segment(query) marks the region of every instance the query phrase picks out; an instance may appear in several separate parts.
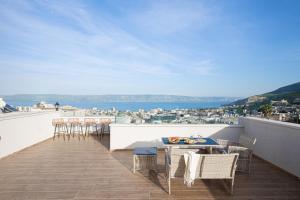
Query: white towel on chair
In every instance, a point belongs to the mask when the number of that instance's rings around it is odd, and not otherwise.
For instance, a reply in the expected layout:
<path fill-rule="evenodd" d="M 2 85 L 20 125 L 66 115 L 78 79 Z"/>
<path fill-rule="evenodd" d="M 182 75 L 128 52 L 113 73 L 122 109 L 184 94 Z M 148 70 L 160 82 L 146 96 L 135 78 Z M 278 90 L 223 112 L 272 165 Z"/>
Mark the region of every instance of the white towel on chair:
<path fill-rule="evenodd" d="M 185 184 L 189 187 L 191 187 L 194 182 L 194 181 L 196 178 L 196 169 L 199 162 L 200 154 L 196 154 L 196 153 L 192 151 L 187 151 L 189 152 L 184 153 L 184 157 L 186 168 L 185 167 L 184 180 L 184 184 Z"/>

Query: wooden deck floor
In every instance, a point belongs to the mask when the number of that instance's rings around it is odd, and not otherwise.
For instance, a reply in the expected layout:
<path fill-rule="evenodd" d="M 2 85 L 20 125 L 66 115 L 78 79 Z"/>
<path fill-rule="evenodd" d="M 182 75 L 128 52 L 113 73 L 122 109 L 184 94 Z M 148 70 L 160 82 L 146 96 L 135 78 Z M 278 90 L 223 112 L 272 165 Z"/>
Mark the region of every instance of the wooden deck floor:
<path fill-rule="evenodd" d="M 132 155 L 131 151 L 118 151 L 111 153 L 108 150 L 108 137 L 102 142 L 91 136 L 85 141 L 71 138 L 71 141 L 65 141 L 61 138 L 57 140 L 53 141 L 51 139 L 0 160 L 0 200 L 21 199 L 109 199 L 213 199 L 300 199 L 300 180 L 294 177 L 257 158 L 254 159 L 254 167 L 253 174 L 249 176 L 240 173 L 236 174 L 235 193 L 231 197 L 226 191 L 220 181 L 216 180 L 204 181 L 196 181 L 192 188 L 187 188 L 183 183 L 183 179 L 176 179 L 172 181 L 173 189 L 173 193 L 170 197 L 166 192 L 167 189 L 164 177 L 164 155 L 160 151 L 158 163 L 160 170 L 158 174 L 145 172 L 141 172 L 134 174 L 131 172 L 132 160 Z"/>

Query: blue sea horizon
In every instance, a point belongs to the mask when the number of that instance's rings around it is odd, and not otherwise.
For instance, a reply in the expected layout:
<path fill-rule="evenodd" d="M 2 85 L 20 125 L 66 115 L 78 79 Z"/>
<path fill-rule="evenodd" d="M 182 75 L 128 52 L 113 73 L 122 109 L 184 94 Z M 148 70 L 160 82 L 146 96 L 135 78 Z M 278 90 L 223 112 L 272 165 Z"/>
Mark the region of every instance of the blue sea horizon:
<path fill-rule="evenodd" d="M 177 109 L 196 109 L 213 108 L 217 108 L 225 104 L 231 103 L 229 102 L 193 102 L 87 102 L 89 101 L 82 102 L 78 102 L 60 101 L 59 104 L 62 105 L 70 105 L 78 108 L 87 109 L 95 108 L 100 109 L 110 109 L 114 108 L 121 111 L 127 111 L 125 110 L 136 111 L 142 109 L 147 111 L 152 109 L 159 108 L 166 110 Z M 39 103 L 39 101 L 8 101 L 7 103 L 15 107 L 18 106 L 32 106 L 35 104 Z M 56 102 L 46 102 L 54 104 Z"/>

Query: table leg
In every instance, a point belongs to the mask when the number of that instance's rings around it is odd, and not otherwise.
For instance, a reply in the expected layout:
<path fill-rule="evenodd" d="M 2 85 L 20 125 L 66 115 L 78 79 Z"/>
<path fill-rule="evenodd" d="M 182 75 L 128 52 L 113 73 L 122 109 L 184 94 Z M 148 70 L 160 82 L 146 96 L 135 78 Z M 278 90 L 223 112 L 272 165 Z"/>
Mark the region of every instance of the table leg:
<path fill-rule="evenodd" d="M 135 166 L 136 168 L 136 156 L 134 154 L 133 159 L 133 173 L 137 172 L 136 171 Z"/>
<path fill-rule="evenodd" d="M 209 147 L 209 153 L 212 154 L 212 147 Z"/>

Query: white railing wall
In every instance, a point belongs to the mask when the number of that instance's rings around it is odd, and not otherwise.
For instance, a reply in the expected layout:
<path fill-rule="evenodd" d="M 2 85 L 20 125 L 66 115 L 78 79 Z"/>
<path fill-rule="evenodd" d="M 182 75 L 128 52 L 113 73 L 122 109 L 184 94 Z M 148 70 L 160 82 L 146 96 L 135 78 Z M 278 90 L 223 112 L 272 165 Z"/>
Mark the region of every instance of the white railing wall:
<path fill-rule="evenodd" d="M 243 131 L 243 127 L 236 125 L 213 124 L 205 125 L 179 124 L 175 125 L 171 124 L 163 124 L 159 125 L 155 124 L 111 124 L 110 145 L 110 150 L 125 149 L 131 149 L 135 147 L 144 147 L 151 146 L 162 147 L 161 137 L 178 136 L 183 137 L 189 137 L 192 135 L 201 135 L 204 137 L 208 137 L 224 139 L 228 139 L 232 141 L 238 141 L 239 136 Z"/>
<path fill-rule="evenodd" d="M 112 122 L 110 123 L 115 123 L 115 117 L 109 116 L 93 116 L 89 117 L 85 116 L 82 117 L 83 116 L 78 117 L 59 117 L 65 120 L 66 121 L 68 121 L 68 119 L 76 118 L 80 120 L 82 122 L 84 122 L 85 119 L 94 119 L 99 122 L 101 120 L 109 120 Z"/>
<path fill-rule="evenodd" d="M 268 161 L 290 173 L 300 177 L 300 124 L 295 124 L 282 122 L 271 120 L 249 117 L 241 117 L 239 120 L 239 124 L 245 127 L 244 133 L 250 136 L 257 138 L 256 146 L 253 153 L 267 161 Z"/>
<path fill-rule="evenodd" d="M 10 113 L 1 115 L 0 120 L 0 138 L 1 136 L 0 145 L 0 158 L 4 157 L 18 151 L 42 141 L 49 138 L 53 136 L 53 131 L 54 129 L 51 124 L 53 118 L 59 117 L 59 112 L 51 111 L 53 112 L 47 112 L 25 113 Z"/>

